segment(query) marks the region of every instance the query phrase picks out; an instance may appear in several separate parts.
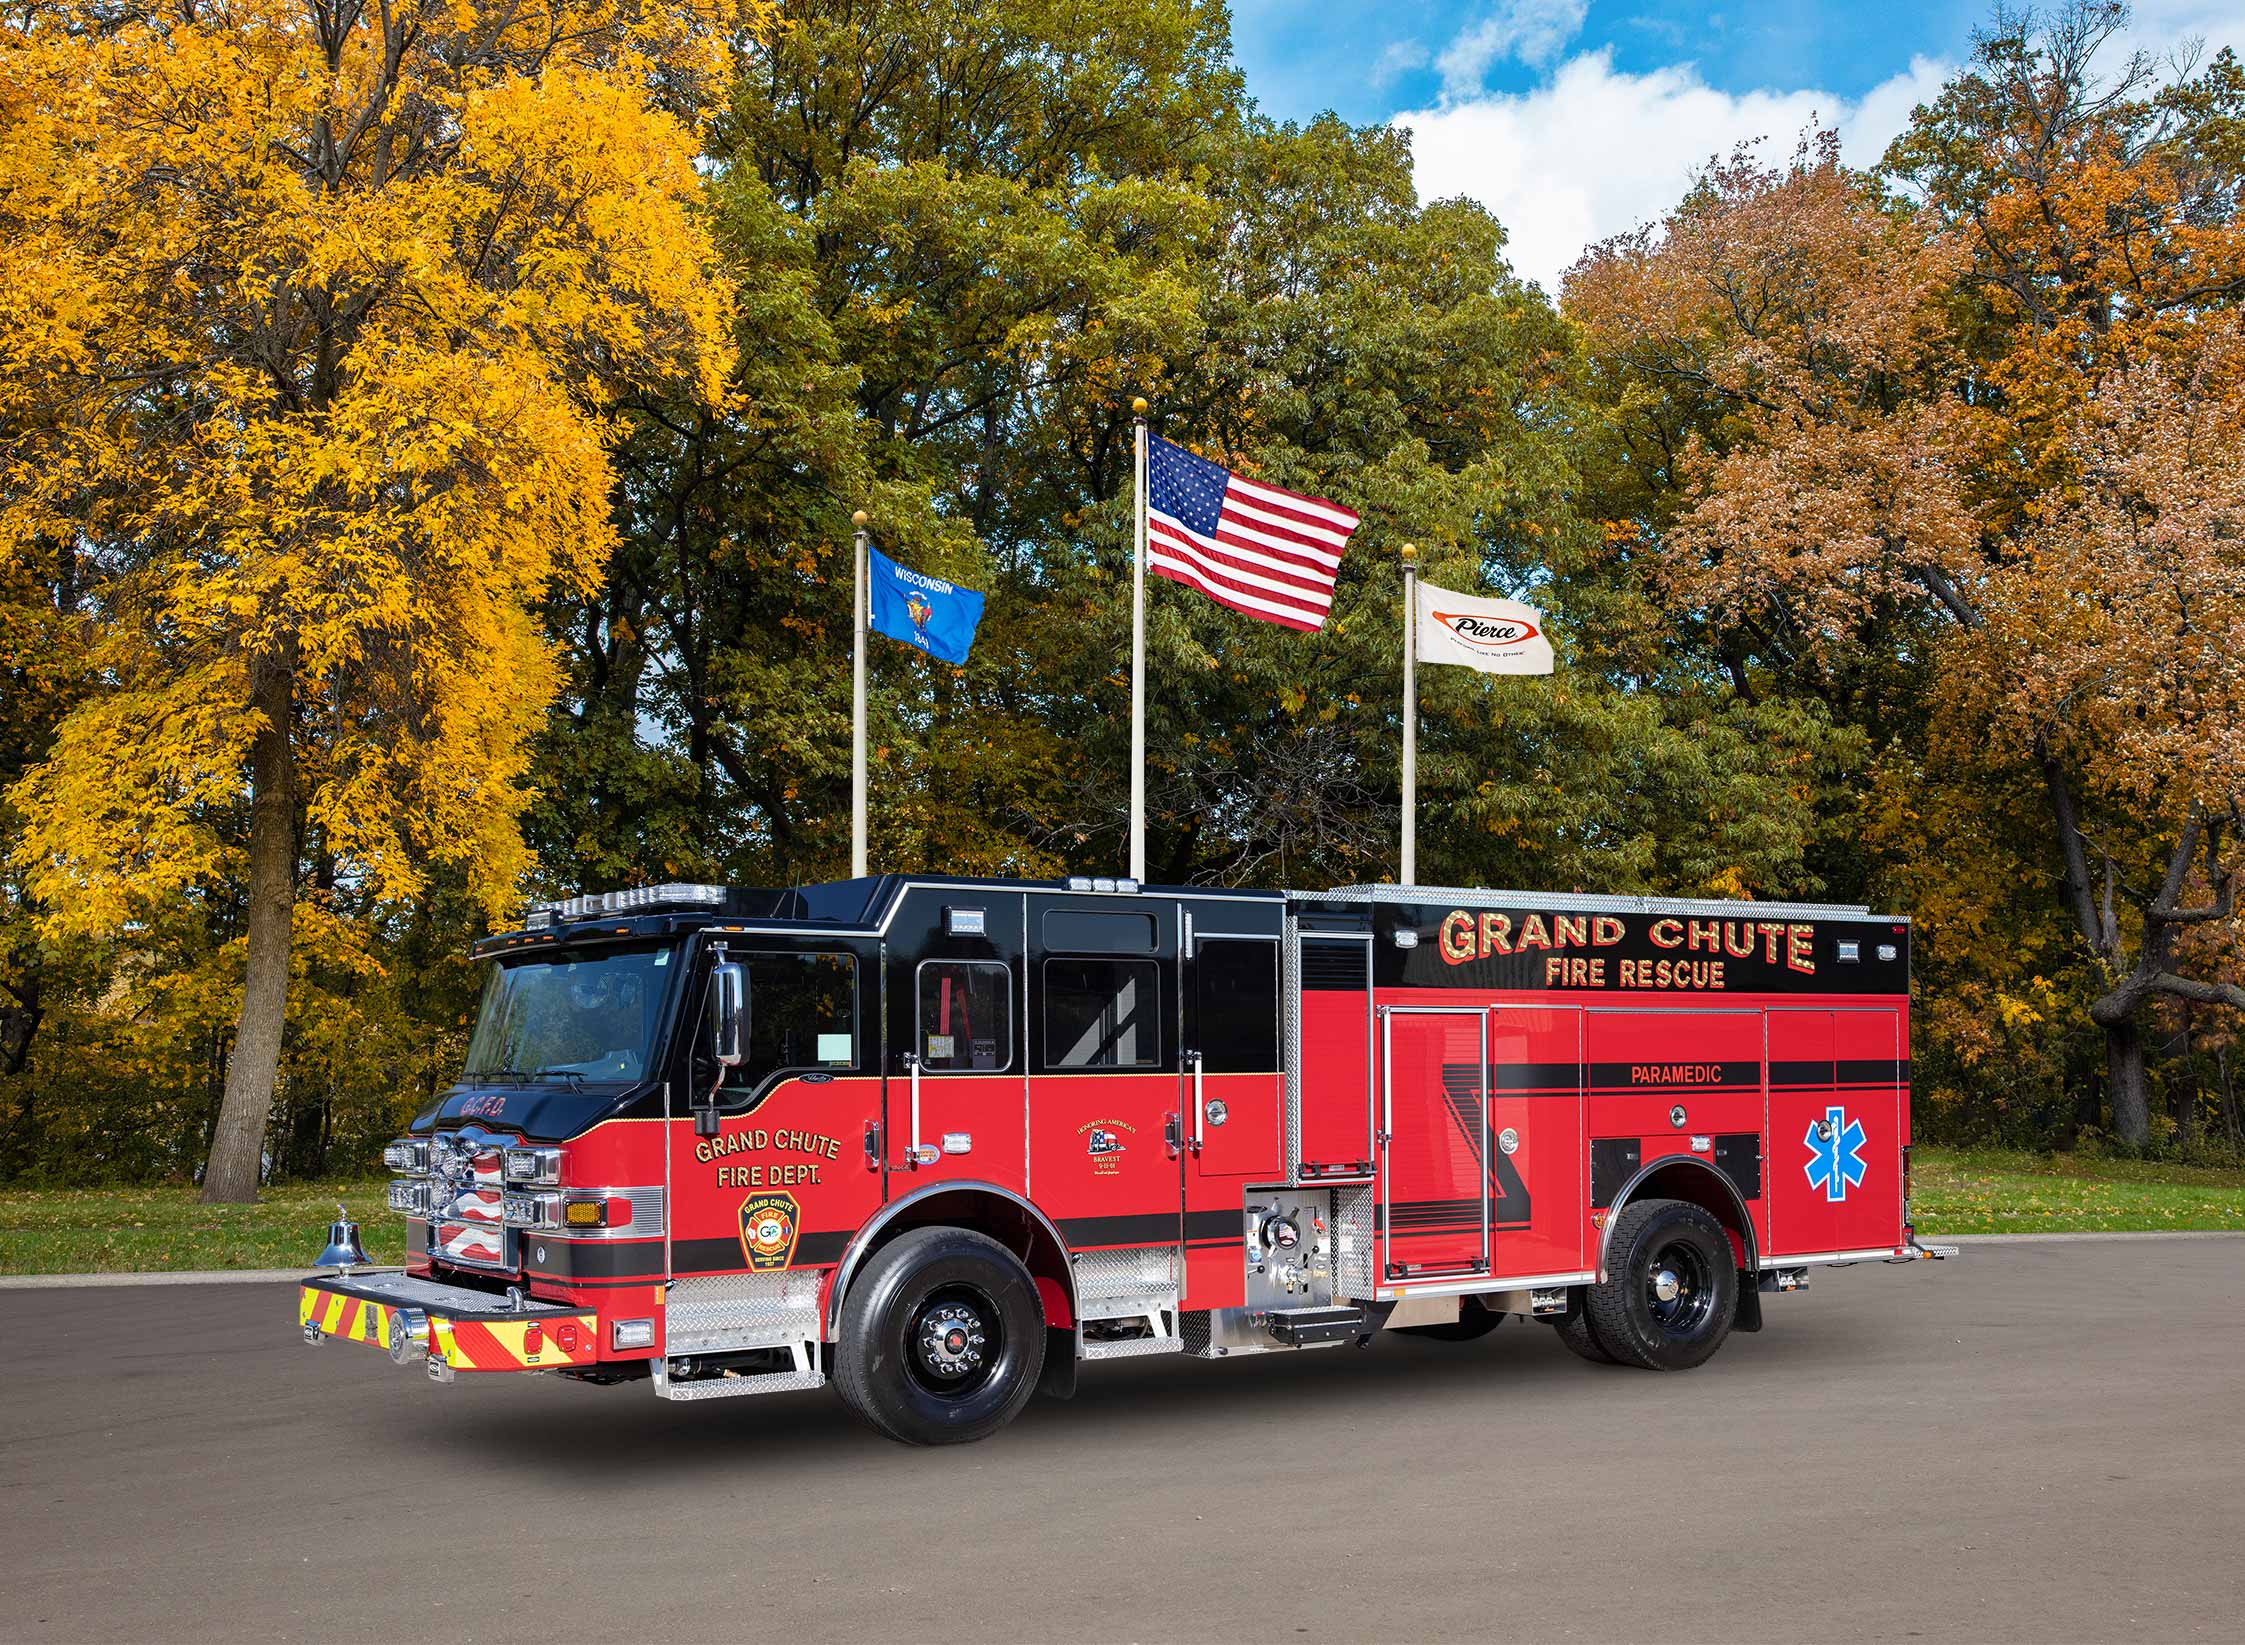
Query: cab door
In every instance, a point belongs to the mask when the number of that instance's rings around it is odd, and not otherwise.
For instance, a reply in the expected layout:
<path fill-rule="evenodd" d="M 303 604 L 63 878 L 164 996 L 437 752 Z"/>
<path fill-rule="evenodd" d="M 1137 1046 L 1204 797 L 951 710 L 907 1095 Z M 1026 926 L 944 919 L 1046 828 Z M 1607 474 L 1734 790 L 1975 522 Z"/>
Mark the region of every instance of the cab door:
<path fill-rule="evenodd" d="M 882 1198 L 881 1173 L 869 1147 L 881 1115 L 877 950 L 868 938 L 809 939 L 747 931 L 697 943 L 680 1030 L 687 1043 L 667 1098 L 668 1269 L 673 1278 L 831 1265 Z M 713 965 L 719 958 L 742 966 L 748 986 L 743 1061 L 721 1070 L 711 1055 L 707 999 Z M 699 1135 L 694 1117 L 697 1095 L 715 1096 L 717 1134 Z"/>
<path fill-rule="evenodd" d="M 1182 1123 L 1178 980 L 1179 907 L 1175 900 L 1142 895 L 1031 893 L 1027 898 L 1030 1199 L 1053 1220 L 1073 1251 L 1166 1248 L 1175 1261 L 1182 1230 Z"/>
<path fill-rule="evenodd" d="M 1023 1030 L 1023 894 L 986 885 L 916 887 L 903 898 L 885 945 L 891 1030 L 886 1155 L 888 1195 L 893 1199 L 947 1179 L 986 1182 L 1014 1193 L 1027 1193 L 1027 1092 Z"/>

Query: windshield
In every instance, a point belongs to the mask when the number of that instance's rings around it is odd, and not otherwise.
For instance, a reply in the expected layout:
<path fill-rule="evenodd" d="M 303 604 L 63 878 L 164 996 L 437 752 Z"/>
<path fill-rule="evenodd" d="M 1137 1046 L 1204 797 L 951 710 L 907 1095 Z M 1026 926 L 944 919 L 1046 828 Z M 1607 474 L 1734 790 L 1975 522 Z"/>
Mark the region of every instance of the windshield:
<path fill-rule="evenodd" d="M 630 1082 L 642 1078 L 651 1054 L 673 967 L 673 949 L 602 950 L 596 957 L 527 958 L 495 965 L 486 982 L 476 1026 L 465 1061 L 464 1077 Z"/>

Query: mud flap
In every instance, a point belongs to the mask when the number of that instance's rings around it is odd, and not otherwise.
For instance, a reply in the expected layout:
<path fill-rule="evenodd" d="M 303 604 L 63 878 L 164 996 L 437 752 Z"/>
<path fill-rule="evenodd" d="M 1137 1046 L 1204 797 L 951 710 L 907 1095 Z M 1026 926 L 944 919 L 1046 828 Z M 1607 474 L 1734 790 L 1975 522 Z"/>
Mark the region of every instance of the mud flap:
<path fill-rule="evenodd" d="M 1038 1384 L 1038 1393 L 1043 1396 L 1063 1400 L 1072 1399 L 1076 1391 L 1078 1367 L 1077 1334 L 1073 1327 L 1048 1327 L 1046 1329 L 1047 1344 Z"/>
<path fill-rule="evenodd" d="M 1747 1270 L 1740 1270 L 1737 1300 L 1732 1328 L 1736 1332 L 1760 1332 L 1764 1326 L 1757 1274 Z"/>

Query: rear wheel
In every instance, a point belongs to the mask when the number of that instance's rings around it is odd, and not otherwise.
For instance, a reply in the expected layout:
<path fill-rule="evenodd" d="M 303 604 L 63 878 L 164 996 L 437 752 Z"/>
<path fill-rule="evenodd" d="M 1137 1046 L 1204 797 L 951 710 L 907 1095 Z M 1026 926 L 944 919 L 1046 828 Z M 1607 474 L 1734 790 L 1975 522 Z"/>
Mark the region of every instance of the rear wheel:
<path fill-rule="evenodd" d="M 1570 1295 L 1568 1308 L 1564 1314 L 1545 1317 L 1562 1344 L 1579 1357 L 1592 1363 L 1611 1364 L 1615 1360 L 1597 1340 L 1590 1326 L 1587 1310 L 1585 1288 L 1576 1288 Z"/>
<path fill-rule="evenodd" d="M 1503 1323 L 1506 1315 L 1485 1308 L 1477 1297 L 1461 1297 L 1458 1320 L 1397 1328 L 1397 1333 L 1441 1341 L 1456 1342 L 1476 1340 L 1490 1333 Z"/>
<path fill-rule="evenodd" d="M 1046 1347 L 1043 1307 L 1031 1277 L 1011 1252 L 983 1235 L 952 1227 L 910 1231 L 877 1252 L 852 1285 L 842 1307 L 835 1382 L 846 1401 L 889 1437 L 913 1444 L 955 1443 L 983 1438 L 1014 1418 L 1034 1391 Z"/>
<path fill-rule="evenodd" d="M 1589 1288 L 1584 1308 L 1591 1336 L 1616 1361 L 1656 1370 L 1681 1370 L 1700 1365 L 1718 1349 L 1730 1330 L 1737 1303 L 1738 1270 L 1728 1235 L 1707 1211 L 1686 1201 L 1645 1200 L 1631 1203 L 1615 1221 L 1608 1249 L 1607 1282 Z"/>

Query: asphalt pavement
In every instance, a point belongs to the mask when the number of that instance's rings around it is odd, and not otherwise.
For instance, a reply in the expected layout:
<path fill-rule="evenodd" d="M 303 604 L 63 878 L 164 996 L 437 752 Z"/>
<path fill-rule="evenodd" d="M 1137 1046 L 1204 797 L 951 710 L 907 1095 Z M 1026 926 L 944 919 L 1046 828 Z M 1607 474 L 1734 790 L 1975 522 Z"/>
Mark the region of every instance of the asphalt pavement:
<path fill-rule="evenodd" d="M 2245 1239 L 1976 1246 L 1957 1262 L 1819 1272 L 1805 1295 L 1768 1298 L 1768 1330 L 1737 1337 L 1703 1370 L 1672 1377 L 1580 1364 L 1544 1328 L 1515 1322 L 1473 1345 L 1385 1337 L 1376 1346 L 1217 1362 L 1152 1358 L 1088 1366 L 1074 1402 L 1042 1402 L 983 1445 L 915 1451 L 875 1437 L 827 1392 L 669 1406 L 642 1385 L 603 1389 L 526 1376 L 465 1377 L 444 1388 L 364 1347 L 301 1344 L 287 1285 L 0 1291 L 0 1640 L 45 1640 L 800 1641 L 1620 1639 L 2236 1640 L 2245 1622 Z"/>

